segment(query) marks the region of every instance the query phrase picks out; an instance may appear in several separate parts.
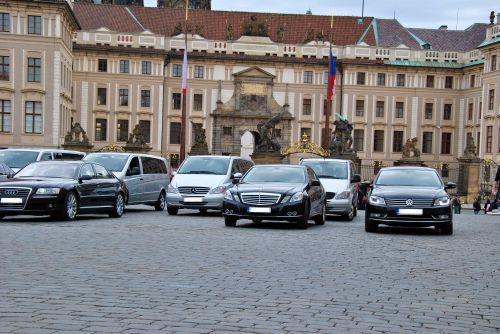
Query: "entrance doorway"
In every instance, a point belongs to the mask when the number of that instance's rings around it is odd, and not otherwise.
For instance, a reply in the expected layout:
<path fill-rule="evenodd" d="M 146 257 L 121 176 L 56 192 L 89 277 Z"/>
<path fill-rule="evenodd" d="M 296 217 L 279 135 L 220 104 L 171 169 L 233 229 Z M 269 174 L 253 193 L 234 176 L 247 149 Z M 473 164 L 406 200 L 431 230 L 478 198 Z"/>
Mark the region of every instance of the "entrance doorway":
<path fill-rule="evenodd" d="M 247 159 L 251 159 L 249 156 L 253 154 L 255 145 L 255 139 L 253 133 L 248 130 L 242 135 L 241 140 L 241 152 L 240 154 L 242 158 Z"/>

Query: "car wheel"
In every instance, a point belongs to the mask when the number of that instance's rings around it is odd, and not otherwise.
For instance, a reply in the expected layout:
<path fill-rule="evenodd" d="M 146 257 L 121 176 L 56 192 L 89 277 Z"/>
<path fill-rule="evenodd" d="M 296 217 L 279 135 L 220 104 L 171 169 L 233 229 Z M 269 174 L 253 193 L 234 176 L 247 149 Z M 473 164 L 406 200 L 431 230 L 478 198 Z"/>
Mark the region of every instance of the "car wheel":
<path fill-rule="evenodd" d="M 308 228 L 308 224 L 310 211 L 310 206 L 308 201 L 305 205 L 303 217 L 297 222 L 298 227 L 303 229 L 307 229 Z"/>
<path fill-rule="evenodd" d="M 235 227 L 236 225 L 237 219 L 233 217 L 224 217 L 224 221 L 226 226 L 229 227 Z"/>
<path fill-rule="evenodd" d="M 124 197 L 122 193 L 121 192 L 117 194 L 115 201 L 112 211 L 109 212 L 109 216 L 113 218 L 118 218 L 122 216 L 124 211 L 125 203 Z"/>
<path fill-rule="evenodd" d="M 378 224 L 376 223 L 371 222 L 366 216 L 365 219 L 365 231 L 371 233 L 377 232 L 378 226 Z"/>
<path fill-rule="evenodd" d="M 325 206 L 323 206 L 321 214 L 314 217 L 315 226 L 316 225 L 324 225 L 326 221 L 326 211 Z"/>
<path fill-rule="evenodd" d="M 453 223 L 449 223 L 451 224 L 441 227 L 441 231 L 443 235 L 452 235 L 453 233 Z"/>
<path fill-rule="evenodd" d="M 63 204 L 63 206 L 61 210 L 58 215 L 59 220 L 68 221 L 74 220 L 77 214 L 78 210 L 78 199 L 76 195 L 73 191 L 69 191 L 66 195 Z"/>
<path fill-rule="evenodd" d="M 207 213 L 207 209 L 199 209 L 199 212 L 202 214 L 206 214 Z"/>
<path fill-rule="evenodd" d="M 0 214 L 0 220 L 4 218 L 5 216 L 6 215 Z"/>
<path fill-rule="evenodd" d="M 253 223 L 254 223 L 258 224 L 262 222 L 262 219 L 258 218 L 254 218 L 252 219 Z"/>
<path fill-rule="evenodd" d="M 357 209 L 358 211 L 357 205 L 355 205 L 353 206 L 354 212 L 353 213 L 353 217 L 357 217 Z"/>
<path fill-rule="evenodd" d="M 165 193 L 162 191 L 160 194 L 158 199 L 154 206 L 156 211 L 164 211 L 164 210 L 166 206 L 166 200 Z"/>
<path fill-rule="evenodd" d="M 177 215 L 179 209 L 177 208 L 171 208 L 167 207 L 167 211 L 169 215 Z"/>
<path fill-rule="evenodd" d="M 351 204 L 351 208 L 349 213 L 342 215 L 344 219 L 348 221 L 352 221 L 355 215 L 355 209 L 354 205 Z"/>

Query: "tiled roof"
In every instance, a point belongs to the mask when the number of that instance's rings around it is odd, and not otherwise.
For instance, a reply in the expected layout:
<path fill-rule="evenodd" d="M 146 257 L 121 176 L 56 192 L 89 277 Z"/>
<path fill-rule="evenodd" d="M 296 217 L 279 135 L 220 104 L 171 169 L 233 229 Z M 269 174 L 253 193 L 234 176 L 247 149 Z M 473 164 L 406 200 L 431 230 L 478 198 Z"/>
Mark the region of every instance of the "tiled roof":
<path fill-rule="evenodd" d="M 94 30 L 103 27 L 105 27 L 112 31 L 128 33 L 133 33 L 142 32 L 143 30 L 130 14 L 125 6 L 101 4 L 97 5 L 85 3 L 74 3 L 74 10 L 75 14 L 80 24 L 82 30 Z"/>
<path fill-rule="evenodd" d="M 304 43 L 309 30 L 313 31 L 315 36 L 322 33 L 328 39 L 331 21 L 331 16 L 240 12 L 197 10 L 190 10 L 188 24 L 194 28 L 198 27 L 203 37 L 213 40 L 227 41 L 227 25 L 231 23 L 233 30 L 233 40 L 237 40 L 241 35 L 241 27 L 244 22 L 249 22 L 251 17 L 255 16 L 258 21 L 267 24 L 270 39 L 276 42 L 279 28 L 284 27 L 283 43 L 298 44 Z M 126 32 L 142 32 L 141 25 L 154 33 L 172 37 L 177 26 L 184 23 L 185 10 L 172 8 L 130 7 L 115 5 L 98 5 L 82 3 L 75 3 L 75 12 L 83 30 L 88 30 L 106 27 L 113 31 Z M 358 17 L 334 16 L 333 40 L 336 45 L 354 45 L 372 21 L 372 17 L 365 17 L 362 22 L 358 22 Z M 372 34 L 365 42 L 370 45 L 376 45 Z M 140 24 L 137 23 L 127 10 L 131 11 Z"/>
<path fill-rule="evenodd" d="M 448 30 L 430 29 L 408 28 L 409 31 L 423 41 L 431 45 L 432 50 L 441 51 L 452 51 L 463 52 L 472 50 L 482 43 L 486 34 L 487 25 L 477 23 L 464 30 Z"/>
<path fill-rule="evenodd" d="M 377 19 L 378 33 L 379 47 L 395 48 L 403 44 L 412 49 L 419 49 L 420 45 L 397 20 L 391 19 Z"/>

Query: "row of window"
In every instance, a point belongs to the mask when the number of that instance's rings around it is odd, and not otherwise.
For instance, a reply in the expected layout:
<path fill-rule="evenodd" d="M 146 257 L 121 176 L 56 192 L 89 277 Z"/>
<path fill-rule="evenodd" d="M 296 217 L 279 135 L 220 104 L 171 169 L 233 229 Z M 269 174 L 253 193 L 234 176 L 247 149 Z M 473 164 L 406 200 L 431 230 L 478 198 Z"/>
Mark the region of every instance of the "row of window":
<path fill-rule="evenodd" d="M 109 139 L 107 138 L 108 120 L 101 118 L 96 118 L 95 122 L 95 126 L 94 137 L 95 141 L 106 141 Z M 118 119 L 116 123 L 116 142 L 125 142 L 128 140 L 130 132 L 129 131 L 129 120 Z M 151 122 L 148 120 L 139 120 L 139 125 L 145 138 L 146 142 L 150 142 L 151 138 L 150 134 L 151 130 Z"/>
<path fill-rule="evenodd" d="M 42 134 L 42 122 L 43 118 L 42 111 L 42 103 L 37 101 L 25 101 L 24 126 L 24 132 L 30 134 Z M 12 108 L 10 100 L 0 100 L 0 132 L 12 132 Z"/>
<path fill-rule="evenodd" d="M 142 61 L 141 64 L 141 73 L 144 75 L 151 75 L 152 73 L 152 62 L 150 61 Z M 128 60 L 120 60 L 120 64 L 119 69 L 120 73 L 130 73 L 130 61 Z M 98 72 L 108 72 L 108 60 L 106 59 L 98 59 Z"/>
<path fill-rule="evenodd" d="M 365 100 L 356 100 L 355 112 L 355 116 L 360 117 L 364 117 L 365 107 Z M 375 117 L 385 117 L 385 101 L 376 101 L 375 113 Z M 433 119 L 434 103 L 425 103 L 424 114 L 424 119 Z M 404 102 L 396 102 L 395 111 L 394 118 L 404 118 Z M 443 109 L 443 120 L 452 120 L 452 104 L 444 104 Z"/>
<path fill-rule="evenodd" d="M 42 20 L 41 16 L 32 15 L 28 15 L 27 26 L 28 30 L 28 34 L 32 34 L 41 35 L 42 27 Z M 0 13 L 0 32 L 10 32 L 10 14 L 8 13 Z"/>
<path fill-rule="evenodd" d="M 151 94 L 150 90 L 141 90 L 140 100 L 142 108 L 149 108 L 151 105 Z M 119 106 L 129 106 L 129 89 L 125 88 L 119 88 Z M 107 105 L 107 88 L 99 87 L 97 90 L 97 105 L 103 105 L 103 106 Z"/>
<path fill-rule="evenodd" d="M 193 111 L 202 111 L 203 109 L 203 94 L 194 94 L 193 99 Z M 181 93 L 173 93 L 172 96 L 171 105 L 173 110 L 180 110 L 181 108 Z"/>
<path fill-rule="evenodd" d="M 172 69 L 172 77 L 182 77 L 183 68 L 183 64 L 173 64 Z M 204 66 L 200 65 L 195 65 L 194 68 L 194 78 L 199 79 L 203 79 L 204 77 Z"/>
<path fill-rule="evenodd" d="M 357 85 L 366 85 L 366 72 L 357 72 L 356 81 Z M 386 86 L 386 73 L 377 73 L 377 86 Z M 426 88 L 435 88 L 435 75 L 426 75 Z M 397 74 L 396 79 L 396 87 L 404 87 L 405 83 L 406 75 L 404 74 Z M 445 76 L 445 88 L 452 89 L 453 87 L 453 76 Z"/>

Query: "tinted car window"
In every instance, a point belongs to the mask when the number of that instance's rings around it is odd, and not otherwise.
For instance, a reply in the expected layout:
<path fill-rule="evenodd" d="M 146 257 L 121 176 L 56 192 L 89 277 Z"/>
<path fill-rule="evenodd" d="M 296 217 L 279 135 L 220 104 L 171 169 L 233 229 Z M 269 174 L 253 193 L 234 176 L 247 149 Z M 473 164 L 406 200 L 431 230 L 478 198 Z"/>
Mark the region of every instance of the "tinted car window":
<path fill-rule="evenodd" d="M 143 168 L 143 173 L 146 174 L 166 174 L 166 167 L 162 160 L 154 158 L 148 157 L 141 157 L 141 160 Z"/>
<path fill-rule="evenodd" d="M 128 155 L 106 154 L 90 154 L 83 159 L 87 161 L 95 162 L 103 166 L 110 171 L 118 172 L 122 171 L 129 157 Z"/>
<path fill-rule="evenodd" d="M 397 169 L 393 170 L 381 170 L 374 183 L 379 186 L 401 186 L 424 187 L 441 187 L 442 185 L 441 181 L 437 173 L 433 171 L 427 170 L 405 169 Z"/>
<path fill-rule="evenodd" d="M 46 152 L 41 155 L 40 161 L 47 161 L 52 160 L 52 154 L 50 152 Z"/>
<path fill-rule="evenodd" d="M 250 169 L 241 182 L 274 182 L 297 183 L 303 183 L 305 180 L 305 176 L 303 168 L 292 167 L 270 166 L 255 166 L 251 169 Z"/>
<path fill-rule="evenodd" d="M 80 160 L 85 156 L 82 154 L 74 153 L 58 152 L 53 152 L 54 160 Z"/>
<path fill-rule="evenodd" d="M 74 178 L 76 171 L 79 166 L 75 164 L 55 164 L 45 163 L 41 164 L 39 163 L 35 163 L 27 166 L 15 175 L 16 178 L 25 177 L 36 177 L 59 178 Z"/>
<path fill-rule="evenodd" d="M 0 162 L 4 163 L 11 168 L 22 168 L 32 162 L 36 161 L 38 156 L 38 152 L 34 151 L 24 151 L 6 150 L 2 150 L 0 153 Z"/>
<path fill-rule="evenodd" d="M 81 167 L 80 172 L 80 177 L 85 176 L 91 176 L 93 179 L 95 175 L 93 168 L 90 164 L 85 164 Z"/>
<path fill-rule="evenodd" d="M 244 160 L 239 160 L 240 168 L 242 173 L 245 174 L 253 165 L 250 161 Z"/>
<path fill-rule="evenodd" d="M 182 165 L 178 170 L 178 174 L 205 174 L 226 175 L 228 170 L 230 159 L 210 157 L 189 157 Z"/>
<path fill-rule="evenodd" d="M 112 178 L 111 175 L 109 175 L 108 171 L 102 166 L 101 165 L 93 164 L 97 180 L 98 179 L 107 179 Z"/>
<path fill-rule="evenodd" d="M 236 159 L 234 159 L 232 163 L 231 170 L 231 174 L 239 173 L 240 171 L 238 164 L 238 160 Z"/>
<path fill-rule="evenodd" d="M 131 161 L 127 170 L 126 175 L 132 175 L 132 170 L 137 167 L 138 168 L 140 169 L 139 158 L 137 157 L 133 157 L 131 160 Z"/>
<path fill-rule="evenodd" d="M 318 180 L 315 174 L 315 173 L 312 168 L 307 168 L 308 176 L 311 182 L 312 181 L 316 181 Z"/>

